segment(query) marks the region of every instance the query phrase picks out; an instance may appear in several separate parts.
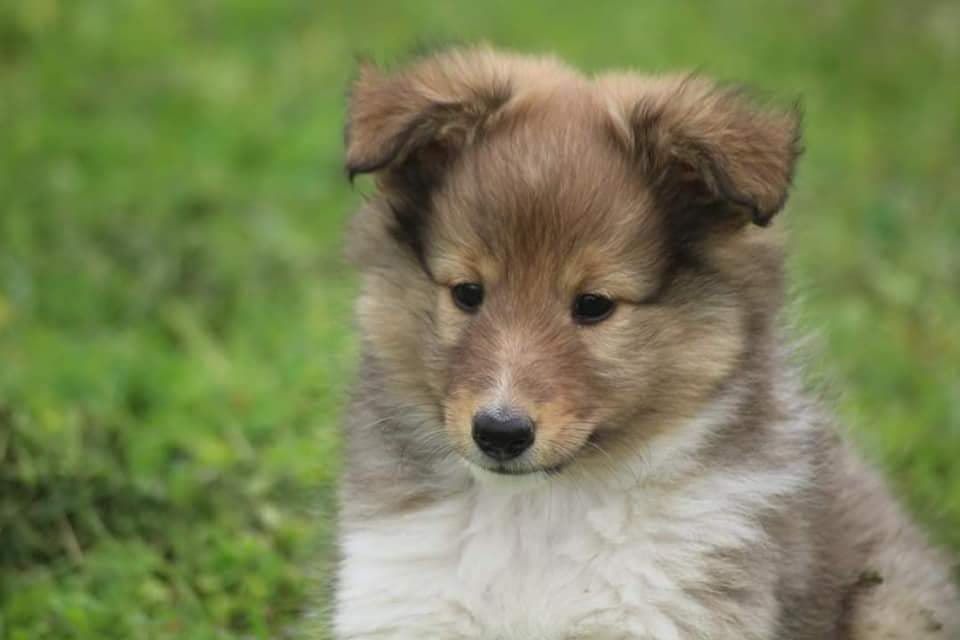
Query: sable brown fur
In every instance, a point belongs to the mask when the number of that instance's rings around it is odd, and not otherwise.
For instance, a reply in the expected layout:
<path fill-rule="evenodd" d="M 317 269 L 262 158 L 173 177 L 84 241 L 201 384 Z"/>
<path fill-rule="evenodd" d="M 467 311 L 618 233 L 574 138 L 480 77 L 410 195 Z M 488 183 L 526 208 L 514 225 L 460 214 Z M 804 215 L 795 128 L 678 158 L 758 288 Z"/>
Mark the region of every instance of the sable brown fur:
<path fill-rule="evenodd" d="M 812 640 L 948 639 L 956 637 L 960 612 L 947 557 L 930 547 L 875 474 L 859 462 L 830 420 L 800 388 L 779 318 L 784 296 L 783 238 L 775 220 L 787 198 L 800 148 L 799 112 L 765 105 L 736 90 L 693 75 L 647 76 L 619 72 L 589 78 L 552 58 L 516 56 L 481 47 L 444 51 L 391 74 L 366 64 L 351 90 L 346 138 L 347 174 L 375 174 L 378 191 L 352 220 L 349 253 L 364 277 L 357 312 L 364 356 L 345 431 L 347 459 L 342 488 L 341 540 L 344 551 L 337 629 L 340 638 L 416 637 L 386 630 L 368 635 L 351 630 L 352 613 L 351 533 L 404 524 L 439 506 L 485 491 L 464 465 L 484 466 L 470 439 L 471 415 L 493 401 L 522 406 L 536 423 L 536 444 L 522 459 L 499 470 L 514 473 L 546 470 L 557 487 L 593 482 L 635 463 L 659 458 L 664 441 L 690 442 L 690 451 L 643 475 L 635 490 L 683 496 L 684 487 L 704 477 L 757 479 L 800 461 L 806 470 L 744 517 L 769 542 L 761 546 L 716 545 L 683 593 L 705 611 L 702 624 L 682 637 Z M 618 302 L 610 318 L 590 328 L 570 322 L 570 301 L 583 292 L 598 292 Z M 465 313 L 452 303 L 450 287 L 463 282 L 483 282 L 485 297 L 478 313 Z M 703 435 L 690 431 L 708 406 L 725 407 L 722 422 Z M 693 622 L 676 617 L 676 630 Z"/>

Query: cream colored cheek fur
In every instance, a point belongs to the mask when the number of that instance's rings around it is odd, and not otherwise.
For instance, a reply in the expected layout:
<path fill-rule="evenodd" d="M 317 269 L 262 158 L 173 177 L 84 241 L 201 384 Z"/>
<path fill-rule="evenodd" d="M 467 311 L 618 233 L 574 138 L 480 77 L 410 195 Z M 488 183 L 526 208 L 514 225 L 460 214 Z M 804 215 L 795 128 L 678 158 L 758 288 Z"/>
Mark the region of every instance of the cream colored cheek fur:
<path fill-rule="evenodd" d="M 681 487 L 672 487 L 667 477 L 687 461 L 695 465 L 693 451 L 728 414 L 719 403 L 682 429 L 660 435 L 628 471 L 601 484 L 552 478 L 550 482 L 531 480 L 486 482 L 481 477 L 471 490 L 421 510 L 378 521 L 346 535 L 335 626 L 338 639 L 449 640 L 678 640 L 689 638 L 683 627 L 705 630 L 711 640 L 746 640 L 769 637 L 776 621 L 772 585 L 757 584 L 761 598 L 770 599 L 734 629 L 722 615 L 682 589 L 687 585 L 704 585 L 708 557 L 720 551 L 755 549 L 765 538 L 755 516 L 778 498 L 797 490 L 808 477 L 805 466 L 744 473 L 711 473 Z"/>

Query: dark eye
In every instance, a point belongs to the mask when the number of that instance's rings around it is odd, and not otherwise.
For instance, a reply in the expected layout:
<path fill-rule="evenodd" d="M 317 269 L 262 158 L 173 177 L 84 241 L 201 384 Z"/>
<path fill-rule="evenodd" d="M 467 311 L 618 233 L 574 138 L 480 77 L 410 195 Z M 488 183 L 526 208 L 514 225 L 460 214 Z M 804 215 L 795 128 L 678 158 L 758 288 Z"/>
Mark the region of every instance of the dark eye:
<path fill-rule="evenodd" d="M 615 303 L 611 298 L 598 294 L 581 294 L 575 298 L 572 312 L 574 320 L 581 324 L 595 324 L 609 317 L 615 308 Z"/>
<path fill-rule="evenodd" d="M 484 290 L 482 285 L 475 283 L 461 283 L 452 287 L 451 291 L 454 302 L 460 309 L 466 312 L 473 312 L 477 310 L 483 302 L 484 294 Z"/>

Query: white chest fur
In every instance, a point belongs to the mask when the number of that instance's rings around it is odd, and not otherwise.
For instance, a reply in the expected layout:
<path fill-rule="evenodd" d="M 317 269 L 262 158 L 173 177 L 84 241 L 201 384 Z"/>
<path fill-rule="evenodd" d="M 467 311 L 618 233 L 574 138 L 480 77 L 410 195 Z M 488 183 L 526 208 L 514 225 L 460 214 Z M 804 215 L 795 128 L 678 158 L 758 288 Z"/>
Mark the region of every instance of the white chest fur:
<path fill-rule="evenodd" d="M 759 607 L 746 626 L 735 627 L 718 618 L 709 601 L 688 587 L 708 581 L 709 558 L 725 551 L 751 548 L 766 542 L 755 516 L 780 494 L 794 490 L 803 475 L 795 468 L 750 475 L 711 475 L 668 490 L 642 487 L 629 482 L 623 487 L 575 485 L 556 479 L 525 487 L 478 483 L 469 491 L 421 510 L 379 521 L 345 533 L 335 625 L 339 638 L 522 640 L 624 639 L 675 640 L 682 638 L 766 638 L 772 631 L 775 609 Z"/>

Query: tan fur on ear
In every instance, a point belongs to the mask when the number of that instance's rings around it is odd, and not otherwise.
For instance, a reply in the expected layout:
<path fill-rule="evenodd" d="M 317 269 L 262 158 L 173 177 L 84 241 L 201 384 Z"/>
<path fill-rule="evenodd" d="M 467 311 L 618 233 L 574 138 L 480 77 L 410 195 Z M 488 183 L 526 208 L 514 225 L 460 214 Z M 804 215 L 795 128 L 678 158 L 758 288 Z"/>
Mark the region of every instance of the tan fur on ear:
<path fill-rule="evenodd" d="M 346 134 L 346 168 L 350 175 L 377 172 L 404 162 L 415 152 L 429 146 L 435 151 L 456 152 L 496 116 L 520 88 L 528 94 L 581 76 L 555 58 L 549 57 L 518 56 L 496 51 L 486 45 L 467 48 L 447 50 L 420 60 L 397 72 L 387 73 L 370 64 L 362 65 L 350 93 Z M 433 155 L 434 160 L 444 157 Z"/>
<path fill-rule="evenodd" d="M 387 74 L 370 64 L 364 64 L 352 88 L 348 111 L 346 166 L 350 175 L 375 172 L 401 162 L 417 150 L 431 144 L 450 150 L 467 142 L 482 122 L 509 99 L 511 90 L 509 78 L 503 71 L 500 57 L 489 49 L 480 48 L 464 51 L 450 51 L 424 60 L 394 74 Z"/>
<path fill-rule="evenodd" d="M 616 128 L 638 160 L 642 170 L 668 202 L 689 208 L 721 206 L 724 210 L 739 213 L 738 220 L 750 220 L 761 226 L 766 226 L 785 203 L 796 160 L 800 152 L 800 119 L 798 111 L 785 111 L 762 107 L 747 98 L 743 91 L 720 87 L 705 79 L 695 76 L 669 76 L 657 78 L 639 78 L 635 76 L 611 75 L 598 79 L 614 101 Z"/>

